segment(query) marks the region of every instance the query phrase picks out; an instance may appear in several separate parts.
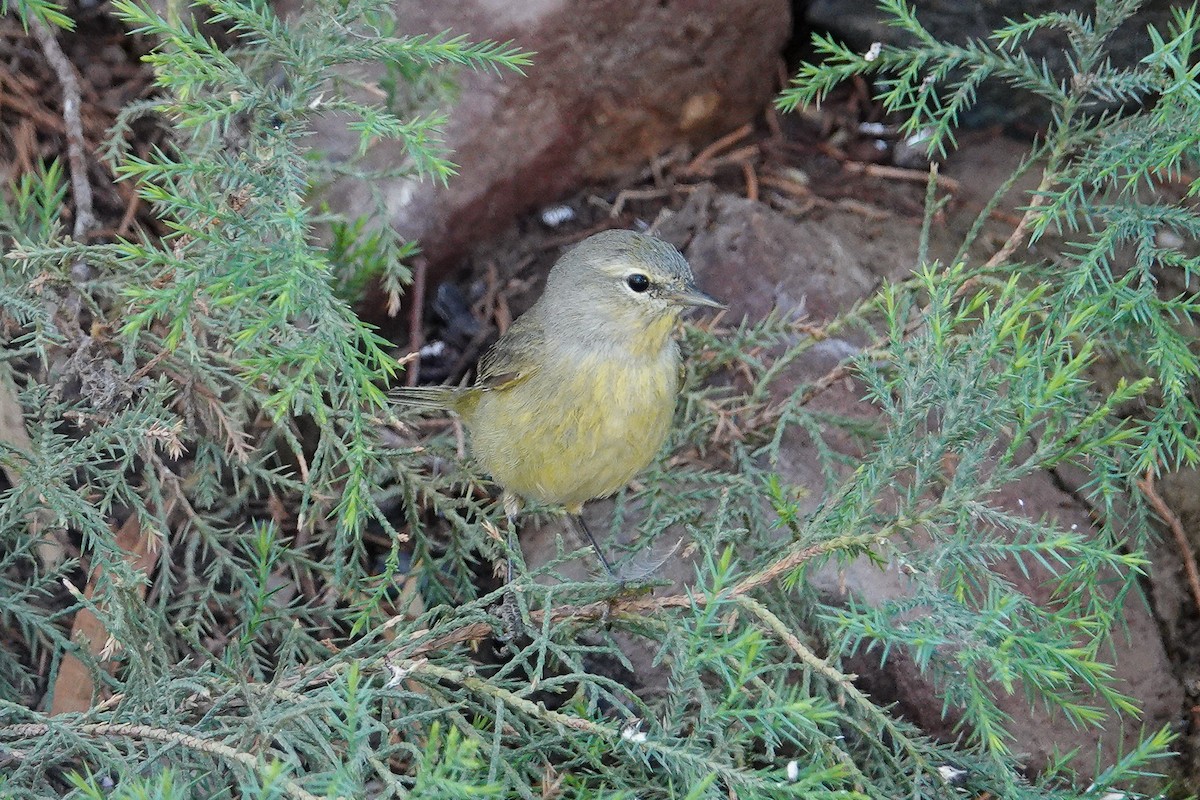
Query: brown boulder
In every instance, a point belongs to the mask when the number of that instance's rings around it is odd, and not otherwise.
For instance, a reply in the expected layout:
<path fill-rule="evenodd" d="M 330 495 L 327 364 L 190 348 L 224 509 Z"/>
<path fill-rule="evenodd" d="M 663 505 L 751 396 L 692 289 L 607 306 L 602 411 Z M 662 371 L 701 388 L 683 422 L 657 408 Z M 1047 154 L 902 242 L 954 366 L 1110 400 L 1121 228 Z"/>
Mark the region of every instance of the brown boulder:
<path fill-rule="evenodd" d="M 718 4 L 689 0 L 632 3 L 609 0 L 544 0 L 522 3 L 470 0 L 456 4 L 399 0 L 394 4 L 398 33 L 435 33 L 447 30 L 474 40 L 510 41 L 535 55 L 526 75 L 462 72 L 459 98 L 451 109 L 445 139 L 460 170 L 447 187 L 397 178 L 369 188 L 348 180 L 330 187 L 329 198 L 335 207 L 353 212 L 367 207 L 369 190 L 382 192 L 391 211 L 391 222 L 404 236 L 418 240 L 435 267 L 505 228 L 523 211 L 551 202 L 585 182 L 614 178 L 681 142 L 700 144 L 751 119 L 774 95 L 779 54 L 791 31 L 790 5 L 784 0 L 730 0 Z M 338 120 L 323 126 L 317 146 L 334 154 L 354 152 L 355 141 Z M 393 166 L 404 161 L 403 145 L 392 141 L 376 143 L 367 157 L 369 167 Z"/>

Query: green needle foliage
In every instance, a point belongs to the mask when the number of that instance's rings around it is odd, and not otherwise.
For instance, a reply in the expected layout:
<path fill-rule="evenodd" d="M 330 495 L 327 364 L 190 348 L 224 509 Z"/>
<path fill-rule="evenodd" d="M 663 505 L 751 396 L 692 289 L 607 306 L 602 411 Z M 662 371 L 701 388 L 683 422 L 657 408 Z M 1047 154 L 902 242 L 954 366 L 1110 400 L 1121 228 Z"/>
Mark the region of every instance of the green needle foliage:
<path fill-rule="evenodd" d="M 129 28 L 151 37 L 160 95 L 124 111 L 107 150 L 111 165 L 151 203 L 168 234 L 91 246 L 66 239 L 58 217 L 69 192 L 60 166 L 18 180 L 0 206 L 3 391 L 20 403 L 28 445 L 8 436 L 0 458 L 11 486 L 0 499 L 0 795 L 16 798 L 810 798 L 1102 798 L 1112 791 L 1157 793 L 1172 733 L 1149 732 L 1128 752 L 1098 754 L 1095 779 L 1081 780 L 1066 762 L 1030 779 L 1000 700 L 1013 693 L 1082 727 L 1136 723 L 1137 709 L 1114 685 L 1107 654 L 1144 570 L 1149 521 L 1135 482 L 1147 472 L 1195 461 L 1195 357 L 1189 348 L 1194 260 L 1171 242 L 1194 238 L 1193 184 L 1172 204 L 1158 190 L 1190 163 L 1197 135 L 1192 10 L 1150 35 L 1143 63 L 1118 69 L 1105 60 L 1104 41 L 1133 5 L 1104 4 L 1093 17 L 1046 14 L 961 48 L 936 41 L 903 3 L 883 6 L 916 43 L 863 56 L 818 38 L 825 62 L 803 67 L 782 105 L 816 101 L 846 78 L 866 74 L 911 131 L 930 129 L 935 152 L 952 148 L 954 123 L 984 79 L 1005 81 L 1050 103 L 1053 123 L 1025 166 L 1044 174 L 1015 237 L 1062 237 L 1051 262 L 972 264 L 969 240 L 950 264 L 928 263 L 824 327 L 823 337 L 855 329 L 876 340 L 843 367 L 861 381 L 870 413 L 847 419 L 809 407 L 821 385 L 787 385 L 786 372 L 821 339 L 779 314 L 728 330 L 688 328 L 689 378 L 670 451 L 704 455 L 682 467 L 665 456 L 616 502 L 609 548 L 631 563 L 683 536 L 696 573 L 688 591 L 647 593 L 563 574 L 580 553 L 561 542 L 545 567 L 518 570 L 512 586 L 495 588 L 491 561 L 504 555 L 503 512 L 456 455 L 452 434 L 388 433 L 384 387 L 400 370 L 385 344 L 349 307 L 368 281 L 398 293 L 412 249 L 372 219 L 342 219 L 312 206 L 313 188 L 333 176 L 370 180 L 354 163 L 333 164 L 306 148 L 313 117 L 344 119 L 366 146 L 379 137 L 400 139 L 410 160 L 394 170 L 446 181 L 454 170 L 436 139 L 449 68 L 519 70 L 529 58 L 507 45 L 391 35 L 390 6 L 378 0 L 348 0 L 280 20 L 265 3 L 206 0 L 194 10 L 235 34 L 236 46 L 221 50 L 192 23 L 115 0 Z M 936 741 L 862 691 L 842 667 L 850 655 L 887 659 L 903 651 L 928 677 L 959 724 L 957 741 Z M 1034 473 L 1067 467 L 1082 472 L 1098 526 L 1085 532 L 1001 504 L 1000 492 Z M 818 569 L 864 559 L 903 571 L 911 591 L 884 604 L 829 601 L 810 579 Z M 70 652 L 88 668 L 98 695 L 88 711 L 49 715 L 49 695 Z M 1057 75 L 1019 49 L 1045 30 L 1067 32 L 1071 72 Z M 141 158 L 126 151 L 125 132 L 147 114 L 173 124 L 171 140 Z M 783 457 L 800 441 L 818 453 L 824 487 L 791 486 Z M 68 639 L 71 621 L 86 608 L 111 639 L 102 660 Z M 154 556 L 143 570 L 117 532 L 132 521 Z M 358 84 L 385 86 L 386 104 L 359 102 Z M 1100 381 L 1098 365 L 1121 364 L 1129 379 Z M 1040 603 L 1016 589 L 1022 576 L 1040 584 Z M 43 5 L 25 4 L 16 13 L 49 18 Z"/>
<path fill-rule="evenodd" d="M 1028 166 L 1042 169 L 1042 182 L 1030 198 L 1028 232 L 1035 241 L 1050 231 L 1066 235 L 1061 257 L 1046 274 L 1055 290 L 1046 303 L 1056 319 L 1067 320 L 1096 303 L 1098 312 L 1078 335 L 1108 353 L 1133 354 L 1155 377 L 1154 415 L 1137 447 L 1133 467 L 1143 471 L 1196 463 L 1196 411 L 1188 392 L 1200 371 L 1200 363 L 1188 347 L 1191 336 L 1185 324 L 1198 308 L 1187 288 L 1198 262 L 1173 242 L 1194 240 L 1200 219 L 1184 200 L 1200 192 L 1200 181 L 1184 185 L 1181 201 L 1165 202 L 1164 185 L 1178 181 L 1200 151 L 1200 87 L 1197 83 L 1196 7 L 1176 8 L 1166 31 L 1149 28 L 1150 53 L 1133 66 L 1115 66 L 1106 58 L 1105 41 L 1138 9 L 1138 1 L 1099 3 L 1094 16 L 1053 13 L 1014 22 L 987 39 L 959 46 L 937 42 L 920 24 L 912 8 L 899 0 L 880 4 L 896 26 L 917 39 L 916 46 L 884 46 L 868 54 L 855 53 L 825 36 L 813 39 L 825 61 L 804 66 L 779 102 L 784 109 L 819 100 L 850 75 L 876 76 L 885 108 L 902 116 L 906 132 L 928 131 L 930 153 L 941 154 L 954 144 L 954 125 L 984 79 L 993 79 L 1046 100 L 1053 119 Z M 1018 49 L 1025 40 L 1043 33 L 1065 34 L 1070 74 L 1059 75 Z M 1166 297 L 1157 274 L 1159 269 L 1170 272 L 1171 284 L 1184 287 L 1178 295 Z M 1032 272 L 1037 265 L 1011 265 Z"/>

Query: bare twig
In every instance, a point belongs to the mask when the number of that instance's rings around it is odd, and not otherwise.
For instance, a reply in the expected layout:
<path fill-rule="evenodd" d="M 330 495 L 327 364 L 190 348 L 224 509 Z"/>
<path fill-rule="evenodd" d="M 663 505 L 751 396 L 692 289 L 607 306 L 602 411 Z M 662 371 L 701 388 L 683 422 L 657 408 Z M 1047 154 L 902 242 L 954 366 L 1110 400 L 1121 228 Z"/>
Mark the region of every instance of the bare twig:
<path fill-rule="evenodd" d="M 627 201 L 632 200 L 652 200 L 665 198 L 671 194 L 672 189 L 665 187 L 661 188 L 633 189 L 624 189 L 619 192 L 609 213 L 610 218 L 615 218 L 620 216 Z"/>
<path fill-rule="evenodd" d="M 764 121 L 772 139 L 777 143 L 783 140 L 783 134 L 777 113 L 773 105 L 768 104 L 764 112 Z"/>
<path fill-rule="evenodd" d="M 742 162 L 742 168 L 743 174 L 746 185 L 746 197 L 753 201 L 759 200 L 759 190 L 757 174 L 753 166 L 748 162 Z"/>
<path fill-rule="evenodd" d="M 815 196 L 810 187 L 798 181 L 788 179 L 772 173 L 767 173 L 760 176 L 759 180 L 761 184 L 787 193 L 801 199 L 807 200 Z M 821 202 L 825 205 L 831 204 L 820 197 Z"/>
<path fill-rule="evenodd" d="M 751 144 L 710 159 L 701 168 L 686 174 L 694 176 L 705 177 L 712 175 L 720 167 L 728 165 L 741 165 L 761 154 L 763 148 L 758 144 Z"/>
<path fill-rule="evenodd" d="M 501 292 L 499 274 L 493 261 L 489 264 L 488 279 L 488 293 L 492 298 L 485 307 L 490 310 L 490 315 L 496 327 L 497 332 L 501 337 L 506 333 L 513 323 L 513 314 L 510 306 L 508 289 Z"/>
<path fill-rule="evenodd" d="M 29 95 L 25 93 L 24 87 L 13 85 L 13 91 L 2 91 L 7 77 L 11 83 L 13 76 L 0 71 L 0 107 L 16 112 L 23 118 L 28 119 L 36 129 L 57 133 L 65 133 L 64 124 L 62 118 L 48 111 L 30 100 Z M 33 152 L 31 149 L 24 152 Z"/>
<path fill-rule="evenodd" d="M 423 257 L 418 256 L 413 263 L 413 276 L 410 308 L 409 309 L 409 345 L 410 351 L 419 353 L 424 344 L 423 312 L 425 303 L 425 295 L 428 267 L 427 260 Z M 420 358 L 412 361 L 406 371 L 406 386 L 417 386 L 420 373 Z"/>
<path fill-rule="evenodd" d="M 141 205 L 141 197 L 139 193 L 134 191 L 128 203 L 125 211 L 114 234 L 119 237 L 123 237 L 127 236 L 133 224 Z"/>
<path fill-rule="evenodd" d="M 63 52 L 55 34 L 44 22 L 35 17 L 30 20 L 30 27 L 52 69 L 56 75 L 62 90 L 67 153 L 75 210 L 73 237 L 82 243 L 96 224 L 92 191 L 88 176 L 88 166 L 81 114 L 81 94 L 79 82 L 73 66 Z"/>
<path fill-rule="evenodd" d="M 687 165 L 682 169 L 681 174 L 686 175 L 696 174 L 705 168 L 706 163 L 718 153 L 747 137 L 753 132 L 753 125 L 747 123 L 728 134 L 716 140 L 707 146 Z"/>
<path fill-rule="evenodd" d="M 844 170 L 852 174 L 860 174 L 885 179 L 922 184 L 927 184 L 930 179 L 929 172 L 924 170 L 908 169 L 885 165 L 851 161 L 847 161 L 842 164 Z M 961 189 L 961 185 L 957 180 L 941 175 L 936 176 L 937 185 L 952 193 L 958 193 Z"/>
<path fill-rule="evenodd" d="M 1017 225 L 999 250 L 984 265 L 985 270 L 993 268 L 1005 262 L 1012 254 L 1024 239 L 1027 231 L 1032 222 L 1038 208 L 1046 202 L 1046 193 L 1053 181 L 1053 170 L 1048 168 L 1044 170 L 1041 182 L 1031 195 L 1030 202 Z M 967 287 L 968 282 L 961 288 L 960 293 Z"/>
<path fill-rule="evenodd" d="M 1183 563 L 1188 582 L 1196 608 L 1200 610 L 1200 573 L 1192 546 L 1187 537 L 1180 519 L 1157 492 L 1153 472 L 1147 471 L 1146 476 L 1138 482 L 1138 486 L 1155 512 L 1170 530 L 1176 543 L 1179 555 Z"/>
<path fill-rule="evenodd" d="M 890 218 L 893 214 L 889 211 L 848 197 L 844 197 L 837 200 L 834 204 L 837 209 L 856 214 L 869 220 L 877 221 Z"/>

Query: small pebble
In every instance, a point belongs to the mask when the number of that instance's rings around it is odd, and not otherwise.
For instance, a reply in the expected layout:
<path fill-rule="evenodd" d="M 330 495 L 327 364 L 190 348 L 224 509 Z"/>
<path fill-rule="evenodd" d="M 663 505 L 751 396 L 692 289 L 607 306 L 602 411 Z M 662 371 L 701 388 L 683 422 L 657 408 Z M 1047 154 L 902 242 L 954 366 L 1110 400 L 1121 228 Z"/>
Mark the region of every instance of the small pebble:
<path fill-rule="evenodd" d="M 542 210 L 540 216 L 542 223 L 549 227 L 554 228 L 575 219 L 576 215 L 575 210 L 566 204 L 561 204 L 548 207 Z"/>

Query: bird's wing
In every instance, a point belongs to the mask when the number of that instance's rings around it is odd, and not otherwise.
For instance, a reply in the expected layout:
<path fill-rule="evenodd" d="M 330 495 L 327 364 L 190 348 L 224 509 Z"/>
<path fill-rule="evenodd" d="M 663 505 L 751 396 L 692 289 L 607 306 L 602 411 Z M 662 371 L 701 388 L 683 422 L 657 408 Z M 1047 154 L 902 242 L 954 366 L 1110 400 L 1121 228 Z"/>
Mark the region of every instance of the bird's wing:
<path fill-rule="evenodd" d="M 517 320 L 510 328 L 480 359 L 475 387 L 485 390 L 505 389 L 530 377 L 538 368 L 546 340 L 543 327 L 523 318 Z"/>

